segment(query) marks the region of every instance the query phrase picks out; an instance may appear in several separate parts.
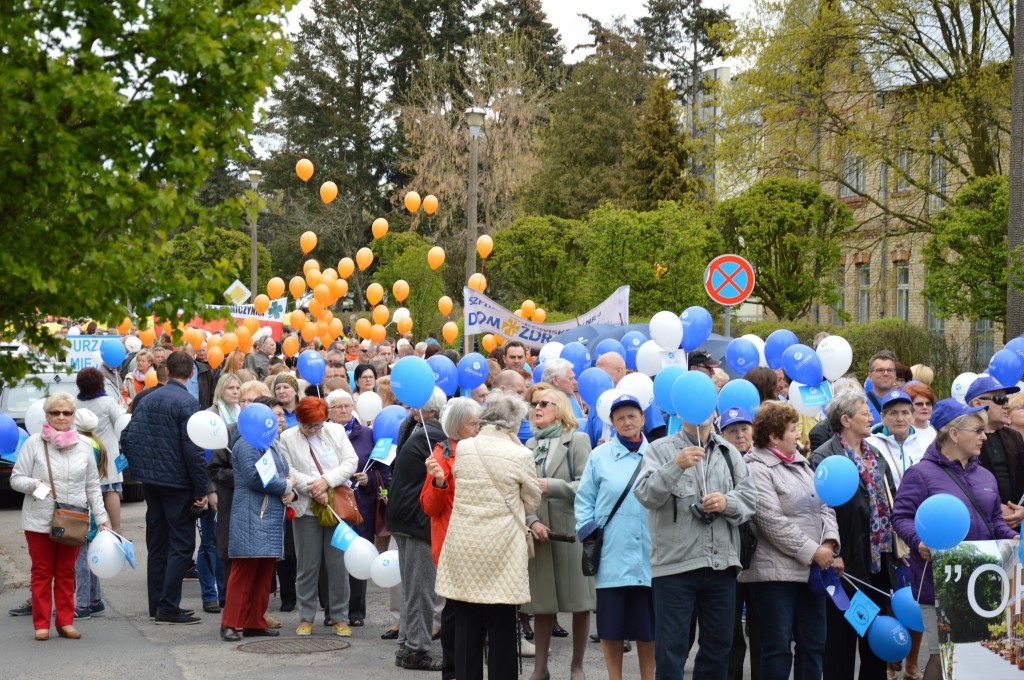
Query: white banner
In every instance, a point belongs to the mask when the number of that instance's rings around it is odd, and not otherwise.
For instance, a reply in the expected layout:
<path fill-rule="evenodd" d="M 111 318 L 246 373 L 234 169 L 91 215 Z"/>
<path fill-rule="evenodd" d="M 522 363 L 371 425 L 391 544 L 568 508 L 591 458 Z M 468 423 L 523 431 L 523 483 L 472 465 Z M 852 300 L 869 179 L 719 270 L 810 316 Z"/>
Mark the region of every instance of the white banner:
<path fill-rule="evenodd" d="M 229 305 L 225 306 L 217 305 L 207 305 L 208 308 L 215 309 L 220 309 L 227 307 L 230 311 L 232 317 L 236 319 L 244 319 L 251 316 L 260 321 L 283 323 L 288 309 L 288 297 L 284 296 L 275 300 L 271 301 L 270 306 L 265 314 L 258 314 L 253 304 Z"/>
<path fill-rule="evenodd" d="M 464 305 L 465 335 L 494 333 L 511 340 L 517 340 L 529 347 L 539 348 L 556 336 L 565 331 L 582 326 L 600 324 L 624 325 L 629 323 L 629 286 L 623 286 L 614 291 L 612 295 L 596 307 L 582 315 L 568 321 L 556 323 L 537 323 L 515 316 L 513 312 L 501 306 L 487 296 L 468 287 L 464 287 Z"/>
<path fill-rule="evenodd" d="M 124 336 L 114 335 L 91 336 L 87 335 L 70 335 L 66 339 L 70 346 L 66 354 L 66 363 L 75 372 L 86 367 L 99 367 L 94 360 L 94 355 L 100 351 L 100 346 L 104 340 L 114 340 L 121 341 Z"/>

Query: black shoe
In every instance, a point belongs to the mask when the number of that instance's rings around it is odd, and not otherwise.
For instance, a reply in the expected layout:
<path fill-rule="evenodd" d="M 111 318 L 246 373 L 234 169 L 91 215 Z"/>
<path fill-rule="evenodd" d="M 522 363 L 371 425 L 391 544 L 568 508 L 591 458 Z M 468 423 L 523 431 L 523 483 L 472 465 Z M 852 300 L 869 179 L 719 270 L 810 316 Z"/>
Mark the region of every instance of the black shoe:
<path fill-rule="evenodd" d="M 279 636 L 279 631 L 267 629 L 259 629 L 245 628 L 242 633 L 243 637 L 275 637 Z"/>
<path fill-rule="evenodd" d="M 630 653 L 632 650 L 632 645 L 630 641 L 625 639 L 624 644 L 623 653 Z"/>
<path fill-rule="evenodd" d="M 197 568 L 194 566 L 187 570 L 183 578 L 185 580 L 198 580 L 198 575 Z"/>
<path fill-rule="evenodd" d="M 569 632 L 559 626 L 552 629 L 552 636 L 558 638 L 565 638 L 569 636 Z"/>
<path fill-rule="evenodd" d="M 219 602 L 213 601 L 215 602 L 204 603 L 203 608 L 204 612 L 212 614 L 217 614 L 222 612 L 221 608 L 218 603 Z"/>
<path fill-rule="evenodd" d="M 281 612 L 288 613 L 294 611 L 297 605 L 293 602 L 291 603 L 282 603 L 279 610 Z"/>
<path fill-rule="evenodd" d="M 220 635 L 222 640 L 230 642 L 240 641 L 241 637 L 236 629 L 222 626 Z"/>
<path fill-rule="evenodd" d="M 596 643 L 600 643 L 600 639 L 598 635 L 596 634 L 590 634 L 589 638 L 591 642 Z"/>
<path fill-rule="evenodd" d="M 31 599 L 28 599 L 22 606 L 13 608 L 8 611 L 10 616 L 31 616 L 33 612 Z"/>
<path fill-rule="evenodd" d="M 405 659 L 411 652 L 408 648 L 403 645 L 398 648 L 395 654 L 395 665 L 401 668 Z"/>
<path fill-rule="evenodd" d="M 182 613 L 176 614 L 157 614 L 154 620 L 156 624 L 171 625 L 190 625 L 197 624 L 201 622 L 200 618 Z"/>
<path fill-rule="evenodd" d="M 325 616 L 323 625 L 327 627 L 330 627 L 334 625 L 334 621 L 329 616 Z"/>
<path fill-rule="evenodd" d="M 95 604 L 90 605 L 90 610 L 93 617 L 98 617 L 104 615 L 106 609 L 104 603 L 101 601 Z"/>
<path fill-rule="evenodd" d="M 402 668 L 414 670 L 436 671 L 441 671 L 443 666 L 441 659 L 434 659 L 427 651 L 412 651 L 407 654 L 402 661 Z"/>
<path fill-rule="evenodd" d="M 528 641 L 533 641 L 535 637 L 535 633 L 531 630 L 532 631 L 524 631 L 523 634 L 523 638 Z"/>
<path fill-rule="evenodd" d="M 393 640 L 398 639 L 399 635 L 399 629 L 389 629 L 379 637 L 383 640 Z"/>

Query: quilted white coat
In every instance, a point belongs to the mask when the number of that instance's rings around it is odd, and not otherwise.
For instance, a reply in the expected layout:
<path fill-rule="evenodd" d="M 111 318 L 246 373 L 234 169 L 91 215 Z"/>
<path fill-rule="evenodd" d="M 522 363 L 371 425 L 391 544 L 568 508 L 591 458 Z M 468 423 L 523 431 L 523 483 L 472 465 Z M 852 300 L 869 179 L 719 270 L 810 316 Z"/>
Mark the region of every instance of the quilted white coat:
<path fill-rule="evenodd" d="M 453 511 L 437 568 L 436 593 L 441 596 L 461 601 L 483 604 L 519 604 L 530 601 L 525 516 L 536 509 L 541 498 L 532 452 L 520 444 L 516 435 L 486 425 L 477 437 L 460 441 L 452 473 L 456 481 Z"/>

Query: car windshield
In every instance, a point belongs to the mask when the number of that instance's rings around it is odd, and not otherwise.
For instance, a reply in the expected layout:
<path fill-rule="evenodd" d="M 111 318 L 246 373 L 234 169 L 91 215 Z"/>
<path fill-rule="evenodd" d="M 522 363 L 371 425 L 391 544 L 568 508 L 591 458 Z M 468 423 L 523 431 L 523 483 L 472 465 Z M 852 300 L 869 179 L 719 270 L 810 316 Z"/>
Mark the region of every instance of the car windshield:
<path fill-rule="evenodd" d="M 78 391 L 75 382 L 68 380 L 58 383 L 52 382 L 52 376 L 42 378 L 45 384 L 41 387 L 27 381 L 13 387 L 7 387 L 4 391 L 3 411 L 13 417 L 21 417 L 33 401 L 43 398 L 54 392 L 61 391 L 66 391 L 77 397 Z"/>

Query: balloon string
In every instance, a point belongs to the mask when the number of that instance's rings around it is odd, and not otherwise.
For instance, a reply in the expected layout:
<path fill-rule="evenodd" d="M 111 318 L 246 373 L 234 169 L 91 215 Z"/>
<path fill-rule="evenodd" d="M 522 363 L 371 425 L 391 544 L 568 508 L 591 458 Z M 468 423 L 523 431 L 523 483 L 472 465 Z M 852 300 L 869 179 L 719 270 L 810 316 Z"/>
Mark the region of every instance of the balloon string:
<path fill-rule="evenodd" d="M 923 586 L 925 579 L 925 574 L 929 564 L 930 564 L 930 557 L 926 562 L 924 566 L 924 570 L 922 571 L 921 582 L 919 585 L 917 596 L 914 600 L 920 603 L 920 597 Z"/>
<path fill-rule="evenodd" d="M 854 582 L 858 583 L 888 598 L 891 598 L 891 593 L 887 593 L 875 587 L 870 584 L 854 577 L 850 576 L 844 572 L 842 578 L 855 587 Z"/>
<path fill-rule="evenodd" d="M 427 441 L 428 447 L 428 451 L 433 451 L 433 447 L 429 439 L 429 435 L 426 424 L 423 417 L 422 410 L 419 408 L 416 409 L 420 417 L 420 422 L 423 427 L 425 437 Z"/>

